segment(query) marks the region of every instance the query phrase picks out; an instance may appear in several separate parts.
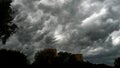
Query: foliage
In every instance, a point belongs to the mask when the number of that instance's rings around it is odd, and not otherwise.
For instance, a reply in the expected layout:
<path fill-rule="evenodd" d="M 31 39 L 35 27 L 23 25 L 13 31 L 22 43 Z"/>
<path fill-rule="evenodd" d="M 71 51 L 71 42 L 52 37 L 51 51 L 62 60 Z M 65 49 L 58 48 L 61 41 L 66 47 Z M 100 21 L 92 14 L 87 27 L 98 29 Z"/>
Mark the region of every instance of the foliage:
<path fill-rule="evenodd" d="M 73 67 L 74 65 L 74 67 L 85 68 L 113 68 L 113 67 L 103 64 L 93 64 L 87 61 L 86 63 L 86 61 L 82 61 L 81 59 L 81 61 L 77 61 L 75 57 L 76 55 L 80 55 L 78 54 L 73 54 L 66 52 L 60 52 L 56 54 L 55 50 L 54 52 L 55 49 L 51 50 L 53 49 L 50 50 L 49 48 L 48 50 L 46 49 L 42 51 L 38 51 L 35 55 L 35 60 L 32 65 L 34 67 L 32 68 L 37 68 L 38 66 L 38 68 L 43 66 L 44 67 L 52 67 L 50 66 L 55 67 L 55 66 L 60 67 L 71 67 L 69 66 Z"/>
<path fill-rule="evenodd" d="M 14 17 L 13 14 L 15 13 L 12 8 L 11 5 L 12 0 L 0 0 L 0 39 L 1 39 L 3 44 L 5 44 L 8 38 L 14 33 L 15 33 L 18 28 L 16 24 L 14 23 L 13 22 Z"/>
<path fill-rule="evenodd" d="M 56 56 L 56 49 L 46 49 L 42 51 L 38 51 L 35 56 L 35 63 L 47 64 L 51 64 L 55 58 Z"/>
<path fill-rule="evenodd" d="M 120 68 L 120 57 L 119 57 L 115 59 L 114 64 L 115 68 Z"/>
<path fill-rule="evenodd" d="M 86 68 L 113 68 L 113 67 L 103 64 L 93 64 L 87 61 L 77 62 L 73 62 L 75 61 L 77 61 L 73 59 L 70 57 L 74 57 L 72 56 L 75 55 L 70 53 L 64 52 L 55 53 L 57 52 L 56 49 L 46 49 L 42 51 L 38 51 L 35 56 L 35 62 L 34 60 L 33 64 L 30 64 L 28 65 L 26 57 L 24 54 L 18 51 L 11 50 L 1 49 L 0 52 L 0 66 L 9 67 L 7 66 L 14 68 L 33 68 L 48 67 L 57 67 L 55 68 L 60 67 L 71 67 Z M 116 58 L 118 59 L 115 59 L 115 68 L 120 68 L 120 58 Z M 72 60 L 71 62 L 71 58 Z"/>
<path fill-rule="evenodd" d="M 18 67 L 25 67 L 23 66 L 27 65 L 27 61 L 26 56 L 22 53 L 18 52 L 20 51 L 15 51 L 11 50 L 1 49 L 0 52 L 0 65 L 13 67 L 17 66 Z"/>
<path fill-rule="evenodd" d="M 72 54 L 70 53 L 64 52 L 60 52 L 58 53 L 57 62 L 60 64 L 65 64 L 69 63 L 70 58 Z"/>

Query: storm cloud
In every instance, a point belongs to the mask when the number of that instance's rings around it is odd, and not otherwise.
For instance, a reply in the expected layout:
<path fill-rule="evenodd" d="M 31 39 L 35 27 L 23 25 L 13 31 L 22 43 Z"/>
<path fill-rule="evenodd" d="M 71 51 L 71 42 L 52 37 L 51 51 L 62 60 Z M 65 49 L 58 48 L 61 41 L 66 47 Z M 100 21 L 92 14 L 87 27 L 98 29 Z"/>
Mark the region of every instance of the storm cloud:
<path fill-rule="evenodd" d="M 31 55 L 33 55 L 36 51 L 41 50 L 45 48 L 55 48 L 59 51 L 65 51 L 73 53 L 81 53 L 83 54 L 85 59 L 92 62 L 99 63 L 113 64 L 113 60 L 117 57 L 119 56 L 120 40 L 120 11 L 119 13 L 120 5 L 120 1 L 118 0 L 69 0 L 15 0 L 12 4 L 13 8 L 17 9 L 18 11 L 16 17 L 14 21 L 19 27 L 19 29 L 17 33 L 10 38 L 5 46 L 1 44 L 1 48 L 3 48 L 16 49 L 21 51 L 28 55 L 32 59 Z"/>

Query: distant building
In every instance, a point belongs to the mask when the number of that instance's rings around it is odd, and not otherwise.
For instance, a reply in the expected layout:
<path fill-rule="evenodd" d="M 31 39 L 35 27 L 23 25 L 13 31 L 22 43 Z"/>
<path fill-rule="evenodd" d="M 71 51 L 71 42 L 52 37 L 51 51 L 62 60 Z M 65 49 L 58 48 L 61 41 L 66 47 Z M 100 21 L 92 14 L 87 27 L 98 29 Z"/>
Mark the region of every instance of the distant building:
<path fill-rule="evenodd" d="M 55 49 L 47 48 L 49 49 L 44 49 L 43 52 L 45 53 L 49 53 L 54 57 L 58 56 L 57 55 L 57 50 Z"/>
<path fill-rule="evenodd" d="M 62 60 L 64 62 L 69 62 L 69 60 L 72 61 L 76 61 L 80 62 L 78 61 L 82 62 L 83 60 L 83 55 L 81 54 L 73 54 L 65 52 L 66 53 L 63 52 L 62 54 L 62 52 L 58 54 L 56 49 L 46 48 L 48 49 L 45 49 L 41 52 L 45 55 L 44 56 L 43 58 L 47 57 L 45 58 L 49 60 L 47 61 L 51 64 L 55 59 L 55 58 L 59 57 L 61 61 Z"/>
<path fill-rule="evenodd" d="M 57 57 L 58 56 L 57 51 L 56 49 L 48 48 L 43 50 L 44 53 L 48 53 L 52 55 L 53 57 Z M 81 54 L 72 54 L 72 55 L 74 59 L 74 60 L 79 61 L 83 61 L 83 55 Z"/>
<path fill-rule="evenodd" d="M 77 61 L 83 61 L 83 55 L 81 54 L 73 54 L 74 59 Z"/>

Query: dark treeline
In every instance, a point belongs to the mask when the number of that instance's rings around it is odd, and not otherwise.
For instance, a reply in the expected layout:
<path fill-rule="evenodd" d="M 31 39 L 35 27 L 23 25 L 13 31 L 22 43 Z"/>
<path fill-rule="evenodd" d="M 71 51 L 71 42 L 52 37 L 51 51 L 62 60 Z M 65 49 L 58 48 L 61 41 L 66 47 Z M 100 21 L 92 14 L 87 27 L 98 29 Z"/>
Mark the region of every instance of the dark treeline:
<path fill-rule="evenodd" d="M 15 19 L 15 13 L 18 11 L 13 10 L 12 6 L 11 5 L 11 4 L 13 0 L 0 0 L 0 40 L 2 40 L 2 43 L 5 44 L 9 37 L 15 33 L 17 31 L 18 27 L 13 21 L 14 17 Z"/>
<path fill-rule="evenodd" d="M 87 61 L 84 61 L 82 55 L 83 54 L 73 54 L 65 52 L 61 52 L 57 53 L 56 49 L 45 49 L 41 51 L 39 51 L 35 54 L 34 58 L 34 62 L 33 63 L 29 63 L 28 59 L 27 61 L 27 56 L 26 56 L 22 53 L 18 51 L 12 50 L 1 49 L 0 52 L 0 67 L 4 67 L 5 68 L 5 67 L 14 68 L 35 68 L 50 67 L 71 67 L 69 66 L 73 67 L 86 68 L 120 68 L 120 58 L 116 58 L 114 62 L 114 66 L 113 67 L 103 64 L 94 64 Z"/>

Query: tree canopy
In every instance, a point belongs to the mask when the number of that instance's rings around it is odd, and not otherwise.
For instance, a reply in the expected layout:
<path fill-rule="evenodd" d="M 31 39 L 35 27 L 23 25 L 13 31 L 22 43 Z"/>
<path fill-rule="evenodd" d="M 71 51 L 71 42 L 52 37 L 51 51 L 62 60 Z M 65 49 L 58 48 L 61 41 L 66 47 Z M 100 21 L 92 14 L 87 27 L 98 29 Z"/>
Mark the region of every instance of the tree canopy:
<path fill-rule="evenodd" d="M 2 40 L 2 43 L 5 44 L 8 38 L 14 33 L 15 33 L 18 28 L 17 26 L 13 21 L 13 20 L 15 16 L 12 15 L 16 12 L 14 11 L 13 10 L 11 5 L 12 1 L 13 0 L 0 0 L 0 40 Z"/>
<path fill-rule="evenodd" d="M 0 66 L 1 66 L 7 67 L 5 66 L 13 67 L 17 68 L 16 67 L 18 68 L 19 67 L 21 67 L 21 68 L 26 66 L 27 64 L 27 59 L 26 55 L 25 55 L 22 53 L 18 51 L 12 50 L 1 49 L 0 52 Z"/>

